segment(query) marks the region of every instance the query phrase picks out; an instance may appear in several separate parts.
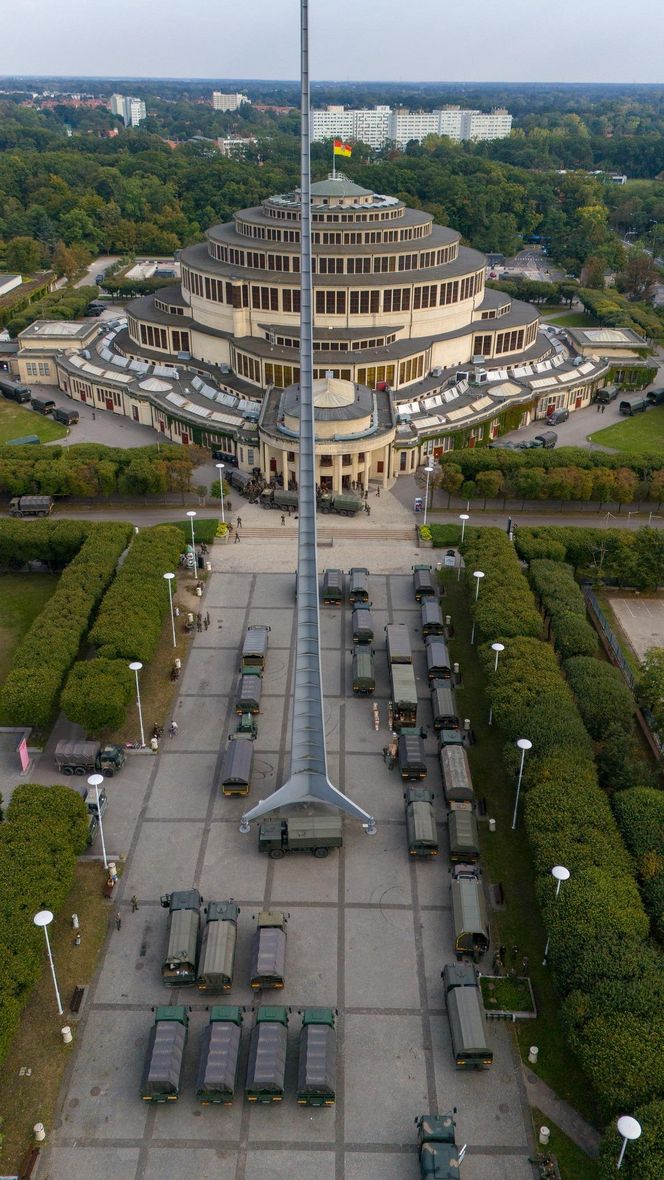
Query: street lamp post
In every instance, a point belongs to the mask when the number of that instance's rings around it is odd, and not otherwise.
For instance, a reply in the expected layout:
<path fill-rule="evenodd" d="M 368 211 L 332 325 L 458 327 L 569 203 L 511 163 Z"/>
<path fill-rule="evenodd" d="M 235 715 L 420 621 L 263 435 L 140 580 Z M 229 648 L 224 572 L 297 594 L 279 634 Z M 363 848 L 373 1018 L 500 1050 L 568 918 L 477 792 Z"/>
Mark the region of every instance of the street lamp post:
<path fill-rule="evenodd" d="M 222 463 L 217 463 L 216 466 L 219 472 L 220 494 L 221 518 L 222 524 L 225 524 L 224 507 L 223 480 L 223 472 L 226 466 Z"/>
<path fill-rule="evenodd" d="M 494 675 L 497 671 L 500 653 L 504 650 L 504 645 L 499 642 L 495 642 L 490 646 L 495 653 Z M 488 724 L 492 726 L 493 706 L 491 702 Z"/>
<path fill-rule="evenodd" d="M 197 514 L 195 510 L 189 510 L 186 514 L 190 518 L 193 557 L 193 573 L 195 578 L 197 571 L 197 567 L 195 542 L 194 519 Z"/>
<path fill-rule="evenodd" d="M 425 505 L 424 503 L 424 518 L 423 523 L 426 527 L 427 519 L 429 488 L 429 481 L 434 469 L 432 465 L 428 464 L 425 468 L 426 476 Z"/>
<path fill-rule="evenodd" d="M 177 647 L 176 638 L 172 591 L 172 582 L 176 575 L 172 572 L 168 572 L 163 575 L 167 582 L 169 595 L 170 612 L 171 616 L 172 630 L 173 647 Z"/>
<path fill-rule="evenodd" d="M 515 830 L 516 826 L 517 815 L 520 791 L 524 766 L 525 756 L 526 752 L 532 748 L 532 741 L 522 738 L 517 740 L 517 745 L 521 752 L 521 758 L 517 784 L 515 804 L 512 823 L 512 830 Z"/>
<path fill-rule="evenodd" d="M 561 888 L 562 882 L 568 880 L 570 876 L 570 872 L 565 866 L 557 865 L 552 868 L 551 873 L 556 881 L 556 885 L 555 898 L 557 899 Z M 546 967 L 550 942 L 550 936 L 547 938 L 542 965 Z"/>
<path fill-rule="evenodd" d="M 483 571 L 479 571 L 474 571 L 473 576 L 476 580 L 476 592 L 474 601 L 477 602 L 479 594 L 480 581 L 483 579 L 485 575 Z M 475 634 L 475 620 L 473 619 L 471 634 L 471 645 L 474 644 Z"/>
<path fill-rule="evenodd" d="M 617 1118 L 617 1129 L 623 1140 L 617 1164 L 617 1169 L 621 1168 L 627 1144 L 628 1141 L 638 1139 L 643 1131 L 638 1121 L 631 1116 L 625 1115 Z"/>
<path fill-rule="evenodd" d="M 144 665 L 139 661 L 134 661 L 129 664 L 130 670 L 134 671 L 135 675 L 136 685 L 137 703 L 139 719 L 141 740 L 141 746 L 145 747 L 145 741 L 143 723 L 143 721 L 138 674 Z"/>
<path fill-rule="evenodd" d="M 104 783 L 104 777 L 100 774 L 92 774 L 87 780 L 89 785 L 95 788 L 97 808 L 97 814 L 99 825 L 104 865 L 105 869 L 108 870 L 108 863 L 105 844 L 99 793 L 99 787 Z"/>
<path fill-rule="evenodd" d="M 466 522 L 469 520 L 469 513 L 458 514 L 462 524 L 462 528 L 460 544 L 463 544 L 464 539 Z M 459 554 L 459 559 L 458 576 L 457 580 L 460 581 L 461 569 L 462 561 L 461 554 Z"/>
<path fill-rule="evenodd" d="M 57 1004 L 58 1015 L 62 1016 L 63 1012 L 50 945 L 47 928 L 49 924 L 53 921 L 53 912 L 43 909 L 33 916 L 33 921 L 36 926 L 43 928 L 45 936 L 46 944 Z"/>

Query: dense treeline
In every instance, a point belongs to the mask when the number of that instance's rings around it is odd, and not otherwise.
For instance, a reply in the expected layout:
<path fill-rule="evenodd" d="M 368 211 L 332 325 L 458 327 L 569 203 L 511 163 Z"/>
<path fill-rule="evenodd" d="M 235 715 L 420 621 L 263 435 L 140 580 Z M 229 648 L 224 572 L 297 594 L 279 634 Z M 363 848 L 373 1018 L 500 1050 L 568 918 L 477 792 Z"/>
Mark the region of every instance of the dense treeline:
<path fill-rule="evenodd" d="M 0 461 L 0 495 L 46 494 L 51 496 L 106 497 L 116 494 L 139 496 L 190 491 L 193 467 L 199 452 L 169 444 L 127 449 L 108 447 L 101 444 L 87 443 L 65 448 L 60 446 L 4 447 Z"/>

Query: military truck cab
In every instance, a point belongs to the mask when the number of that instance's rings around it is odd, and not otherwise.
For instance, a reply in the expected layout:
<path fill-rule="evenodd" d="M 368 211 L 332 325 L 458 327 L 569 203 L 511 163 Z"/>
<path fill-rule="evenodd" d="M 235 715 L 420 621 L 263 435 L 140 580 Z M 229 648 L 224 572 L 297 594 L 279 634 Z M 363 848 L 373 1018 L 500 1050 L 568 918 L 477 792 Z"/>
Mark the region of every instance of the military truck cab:
<path fill-rule="evenodd" d="M 200 992 L 227 992 L 232 989 L 237 937 L 237 922 L 240 910 L 232 898 L 221 902 L 209 902 L 205 910 L 206 921 L 203 931 L 197 985 Z"/>
<path fill-rule="evenodd" d="M 439 847 L 435 819 L 433 809 L 433 792 L 425 788 L 419 787 L 409 787 L 404 794 L 409 855 L 418 857 L 429 858 L 438 855 Z"/>
<path fill-rule="evenodd" d="M 342 821 L 339 815 L 316 814 L 312 816 L 277 818 L 266 821 L 260 825 L 258 846 L 260 851 L 267 854 L 273 859 L 282 859 L 289 851 L 310 851 L 316 858 L 326 858 L 331 847 L 339 847 L 343 844 Z"/>
<path fill-rule="evenodd" d="M 180 1083 L 184 1054 L 188 1031 L 188 1010 L 183 1006 L 160 1006 L 155 1009 L 155 1019 L 150 1034 L 140 1090 L 143 1101 L 161 1103 L 177 1100 L 180 1090 Z"/>
<path fill-rule="evenodd" d="M 336 1097 L 336 1035 L 334 1010 L 330 1008 L 305 1008 L 302 1014 L 302 1025 L 299 1043 L 297 1098 L 298 1104 L 318 1107 L 334 1105 Z"/>
<path fill-rule="evenodd" d="M 197 889 L 163 894 L 160 900 L 162 907 L 169 909 L 169 917 L 167 951 L 162 964 L 162 981 L 166 986 L 173 987 L 196 984 L 198 938 L 200 923 L 200 907 L 203 901 Z"/>
<path fill-rule="evenodd" d="M 286 932 L 288 916 L 281 911 L 262 911 L 257 918 L 257 928 L 254 935 L 251 954 L 250 985 L 254 990 L 283 988 L 285 980 Z"/>
<path fill-rule="evenodd" d="M 353 605 L 357 603 L 368 603 L 369 599 L 369 584 L 368 586 L 369 571 L 364 567 L 352 567 L 349 573 L 349 588 L 348 599 L 349 603 Z"/>
<path fill-rule="evenodd" d="M 230 1105 L 234 1100 L 238 1077 L 240 1044 L 243 1016 L 240 1006 L 218 1005 L 211 1008 L 208 1023 L 202 1034 L 196 1085 L 196 1095 L 202 1105 Z"/>
<path fill-rule="evenodd" d="M 255 1025 L 251 1032 L 245 1091 L 248 1102 L 263 1104 L 283 1101 L 286 1062 L 288 1014 L 286 1008 L 282 1006 L 258 1008 Z"/>
<path fill-rule="evenodd" d="M 421 1180 L 460 1180 L 460 1163 L 463 1154 L 456 1145 L 455 1138 L 456 1132 L 455 1111 L 441 1115 L 423 1114 L 415 1120 L 418 1131 L 418 1148 Z"/>

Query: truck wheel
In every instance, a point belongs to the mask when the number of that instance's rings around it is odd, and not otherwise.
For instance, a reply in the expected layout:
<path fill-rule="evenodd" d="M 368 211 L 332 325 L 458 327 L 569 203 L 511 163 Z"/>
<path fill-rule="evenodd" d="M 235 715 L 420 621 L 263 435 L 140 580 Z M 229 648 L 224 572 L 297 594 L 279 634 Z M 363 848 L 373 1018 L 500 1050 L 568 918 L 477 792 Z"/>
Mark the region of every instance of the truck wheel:
<path fill-rule="evenodd" d="M 273 848 L 269 853 L 270 858 L 275 859 L 282 859 L 285 854 L 284 850 L 280 848 Z"/>
<path fill-rule="evenodd" d="M 81 776 L 85 774 L 86 772 L 85 768 L 81 766 L 77 766 L 73 768 L 73 771 L 75 775 L 79 775 Z"/>
<path fill-rule="evenodd" d="M 314 857 L 322 859 L 328 856 L 328 847 L 318 847 L 313 849 L 313 853 Z"/>
<path fill-rule="evenodd" d="M 71 776 L 74 772 L 73 768 L 70 766 L 66 766 L 62 768 L 62 773 L 67 776 Z"/>
<path fill-rule="evenodd" d="M 108 778 L 113 778 L 115 771 L 111 768 L 106 768 L 101 771 L 103 777 Z"/>

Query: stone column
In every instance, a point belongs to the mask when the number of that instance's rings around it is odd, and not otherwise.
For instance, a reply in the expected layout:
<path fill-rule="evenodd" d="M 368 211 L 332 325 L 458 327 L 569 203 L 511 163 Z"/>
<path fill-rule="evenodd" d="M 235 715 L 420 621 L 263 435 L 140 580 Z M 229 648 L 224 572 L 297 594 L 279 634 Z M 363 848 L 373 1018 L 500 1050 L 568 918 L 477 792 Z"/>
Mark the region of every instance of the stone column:
<path fill-rule="evenodd" d="M 280 455 L 281 461 L 281 469 L 284 489 L 288 489 L 288 477 L 289 479 L 288 469 L 287 450 L 282 450 Z"/>
<path fill-rule="evenodd" d="M 336 493 L 341 493 L 342 489 L 342 456 L 339 454 L 333 456 L 333 491 Z"/>

